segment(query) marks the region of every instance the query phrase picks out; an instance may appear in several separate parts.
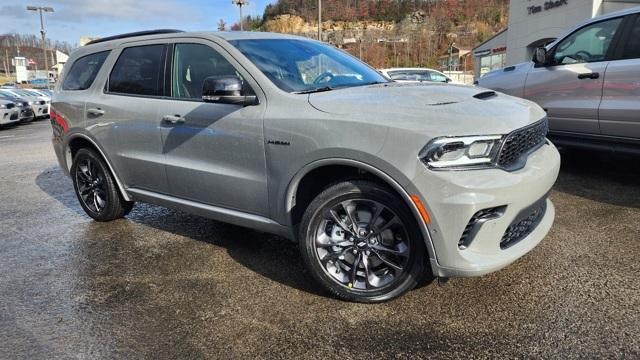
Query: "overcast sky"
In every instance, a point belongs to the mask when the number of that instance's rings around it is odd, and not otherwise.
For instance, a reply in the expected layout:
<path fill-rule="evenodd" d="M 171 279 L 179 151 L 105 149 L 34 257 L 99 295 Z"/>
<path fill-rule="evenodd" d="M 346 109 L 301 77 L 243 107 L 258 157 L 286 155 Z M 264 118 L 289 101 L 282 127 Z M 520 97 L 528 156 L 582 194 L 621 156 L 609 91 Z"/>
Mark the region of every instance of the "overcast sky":
<path fill-rule="evenodd" d="M 0 0 L 0 34 L 13 32 L 39 35 L 40 24 L 38 14 L 25 9 L 27 5 L 48 6 L 55 8 L 55 13 L 47 13 L 45 19 L 45 27 L 48 37 L 54 40 L 64 40 L 73 44 L 78 42 L 81 36 L 91 36 L 100 37 L 134 31 L 162 28 L 172 28 L 184 30 L 216 30 L 219 19 L 224 19 L 229 26 L 238 20 L 238 9 L 230 0 L 83 0 Z M 249 0 L 249 5 L 243 8 L 243 14 L 262 15 L 266 5 L 276 0 Z"/>

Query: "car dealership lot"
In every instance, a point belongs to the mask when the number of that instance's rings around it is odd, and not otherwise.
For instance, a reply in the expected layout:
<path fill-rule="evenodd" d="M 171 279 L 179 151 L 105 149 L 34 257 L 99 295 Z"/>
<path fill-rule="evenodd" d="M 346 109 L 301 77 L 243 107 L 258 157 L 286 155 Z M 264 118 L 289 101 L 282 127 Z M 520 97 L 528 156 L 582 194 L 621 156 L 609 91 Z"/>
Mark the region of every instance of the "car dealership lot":
<path fill-rule="evenodd" d="M 437 356 L 442 358 L 471 357 L 640 357 L 640 261 L 640 157 L 563 150 L 562 172 L 551 196 L 557 209 L 556 222 L 548 237 L 528 255 L 506 269 L 480 278 L 454 279 L 442 288 L 431 282 L 397 300 L 375 306 L 342 302 L 329 297 L 305 274 L 295 245 L 273 236 L 150 205 L 137 205 L 127 219 L 109 223 L 94 223 L 81 210 L 70 182 L 58 167 L 50 144 L 51 128 L 45 121 L 0 131 L 0 358 L 69 357 L 303 357 Z"/>

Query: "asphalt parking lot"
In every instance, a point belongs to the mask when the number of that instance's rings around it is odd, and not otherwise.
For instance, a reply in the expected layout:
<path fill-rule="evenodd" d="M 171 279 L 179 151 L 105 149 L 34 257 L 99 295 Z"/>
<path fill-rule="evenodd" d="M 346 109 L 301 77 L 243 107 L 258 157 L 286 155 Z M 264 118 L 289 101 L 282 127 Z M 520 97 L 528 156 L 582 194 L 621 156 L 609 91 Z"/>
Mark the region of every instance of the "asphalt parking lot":
<path fill-rule="evenodd" d="M 503 271 L 479 278 L 451 280 L 445 288 L 431 282 L 394 301 L 377 305 L 350 304 L 330 298 L 306 275 L 294 244 L 273 236 L 150 205 L 137 205 L 127 218 L 110 223 L 93 223 L 79 207 L 70 182 L 58 167 L 50 144 L 51 130 L 47 120 L 0 131 L 0 358 L 204 358 L 292 357 L 301 358 L 405 358 L 426 357 L 449 358 L 527 357 L 544 358 L 640 358 L 640 157 L 563 150 L 562 173 L 551 195 L 558 213 L 551 233 L 535 250 Z"/>

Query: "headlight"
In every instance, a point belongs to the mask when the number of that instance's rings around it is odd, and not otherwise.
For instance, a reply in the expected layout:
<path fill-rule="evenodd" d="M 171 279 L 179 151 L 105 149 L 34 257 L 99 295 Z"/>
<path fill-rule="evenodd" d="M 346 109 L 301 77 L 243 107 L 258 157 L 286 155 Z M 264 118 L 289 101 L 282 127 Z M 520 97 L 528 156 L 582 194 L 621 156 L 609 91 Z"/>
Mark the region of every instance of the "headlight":
<path fill-rule="evenodd" d="M 33 101 L 29 101 L 28 104 L 29 105 L 33 105 L 34 102 Z"/>
<path fill-rule="evenodd" d="M 0 104 L 0 108 L 6 108 L 6 105 L 4 104 Z"/>
<path fill-rule="evenodd" d="M 473 168 L 491 166 L 499 149 L 502 137 L 501 135 L 490 135 L 488 136 L 448 137 L 443 137 L 434 139 L 427 144 L 421 151 L 419 155 L 420 159 L 431 168 L 438 169 Z"/>

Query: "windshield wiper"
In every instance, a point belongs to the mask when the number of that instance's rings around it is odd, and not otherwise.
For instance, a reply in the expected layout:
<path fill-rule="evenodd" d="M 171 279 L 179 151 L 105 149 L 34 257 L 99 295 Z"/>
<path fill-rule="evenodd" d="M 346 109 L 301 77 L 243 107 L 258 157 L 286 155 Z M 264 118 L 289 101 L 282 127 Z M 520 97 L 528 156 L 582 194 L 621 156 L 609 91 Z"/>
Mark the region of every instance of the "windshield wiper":
<path fill-rule="evenodd" d="M 301 91 L 295 92 L 293 93 L 296 94 L 307 94 L 320 92 L 324 92 L 333 90 L 333 88 L 329 86 L 325 86 L 323 87 L 315 88 Z"/>

